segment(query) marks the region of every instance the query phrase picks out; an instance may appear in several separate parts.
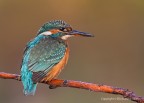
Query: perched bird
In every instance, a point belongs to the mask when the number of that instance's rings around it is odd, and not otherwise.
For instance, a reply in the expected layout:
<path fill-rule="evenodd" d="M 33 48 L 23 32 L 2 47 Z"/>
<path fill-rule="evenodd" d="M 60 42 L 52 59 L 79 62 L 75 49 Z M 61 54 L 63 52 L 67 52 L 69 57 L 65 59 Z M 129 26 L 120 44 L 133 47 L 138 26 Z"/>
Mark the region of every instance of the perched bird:
<path fill-rule="evenodd" d="M 69 55 L 69 48 L 67 40 L 67 38 L 74 36 L 81 36 L 90 37 L 94 36 L 88 33 L 80 32 L 76 30 L 73 30 L 71 26 L 65 22 L 61 20 L 54 20 L 44 24 L 39 30 L 36 37 L 28 43 L 25 49 L 22 63 L 21 68 L 21 78 L 24 88 L 24 94 L 27 95 L 34 95 L 36 90 L 36 87 L 39 81 L 50 81 L 54 78 L 58 76 L 58 75 L 61 71 L 66 63 L 67 63 Z"/>

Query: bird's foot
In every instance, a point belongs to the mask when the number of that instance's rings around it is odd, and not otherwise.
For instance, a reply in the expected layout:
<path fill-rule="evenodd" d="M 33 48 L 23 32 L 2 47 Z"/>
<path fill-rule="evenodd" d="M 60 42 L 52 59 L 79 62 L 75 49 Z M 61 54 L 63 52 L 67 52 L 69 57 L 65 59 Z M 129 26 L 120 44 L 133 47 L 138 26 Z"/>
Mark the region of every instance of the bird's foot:
<path fill-rule="evenodd" d="M 57 88 L 57 86 L 51 85 L 50 84 L 49 89 L 53 89 Z"/>

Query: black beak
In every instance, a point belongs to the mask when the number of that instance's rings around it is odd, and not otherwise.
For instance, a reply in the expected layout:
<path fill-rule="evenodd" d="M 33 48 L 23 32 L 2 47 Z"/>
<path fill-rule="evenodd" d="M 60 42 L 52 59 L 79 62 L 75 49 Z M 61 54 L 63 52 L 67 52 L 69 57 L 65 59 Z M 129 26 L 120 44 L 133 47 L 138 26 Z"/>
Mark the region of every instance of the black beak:
<path fill-rule="evenodd" d="M 69 32 L 70 35 L 79 36 L 92 37 L 94 37 L 94 35 L 88 33 L 82 32 L 75 30 L 73 30 Z"/>

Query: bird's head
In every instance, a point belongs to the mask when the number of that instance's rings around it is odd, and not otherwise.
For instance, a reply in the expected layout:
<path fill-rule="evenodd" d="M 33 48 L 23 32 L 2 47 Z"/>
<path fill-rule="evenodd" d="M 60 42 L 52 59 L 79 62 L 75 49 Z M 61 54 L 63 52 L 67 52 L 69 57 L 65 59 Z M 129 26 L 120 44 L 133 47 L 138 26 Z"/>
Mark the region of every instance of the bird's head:
<path fill-rule="evenodd" d="M 55 20 L 48 22 L 43 25 L 38 32 L 38 35 L 43 35 L 50 36 L 54 38 L 60 38 L 64 40 L 65 40 L 70 37 L 75 36 L 82 36 L 89 37 L 93 37 L 93 35 L 88 33 L 82 32 L 75 30 L 73 30 L 71 26 L 65 22 L 61 20 Z"/>

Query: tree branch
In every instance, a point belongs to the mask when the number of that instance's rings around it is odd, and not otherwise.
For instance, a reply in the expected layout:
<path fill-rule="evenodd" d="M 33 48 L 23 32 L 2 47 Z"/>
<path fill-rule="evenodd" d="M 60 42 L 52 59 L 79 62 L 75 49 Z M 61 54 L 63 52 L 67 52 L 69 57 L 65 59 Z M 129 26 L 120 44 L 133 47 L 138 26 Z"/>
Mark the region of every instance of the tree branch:
<path fill-rule="evenodd" d="M 137 96 L 133 93 L 135 92 L 130 91 L 127 89 L 119 88 L 111 86 L 103 85 L 96 84 L 83 82 L 79 81 L 67 80 L 54 79 L 49 82 L 45 81 L 43 81 L 39 82 L 42 83 L 50 85 L 49 88 L 52 89 L 56 88 L 57 87 L 69 87 L 83 89 L 90 90 L 96 92 L 102 92 L 106 93 L 115 94 L 121 95 L 125 98 L 127 98 L 138 103 L 144 103 L 144 98 L 139 96 Z M 14 79 L 20 81 L 21 81 L 20 76 L 21 75 L 16 74 L 12 74 L 8 73 L 0 72 L 0 78 L 7 79 Z"/>

